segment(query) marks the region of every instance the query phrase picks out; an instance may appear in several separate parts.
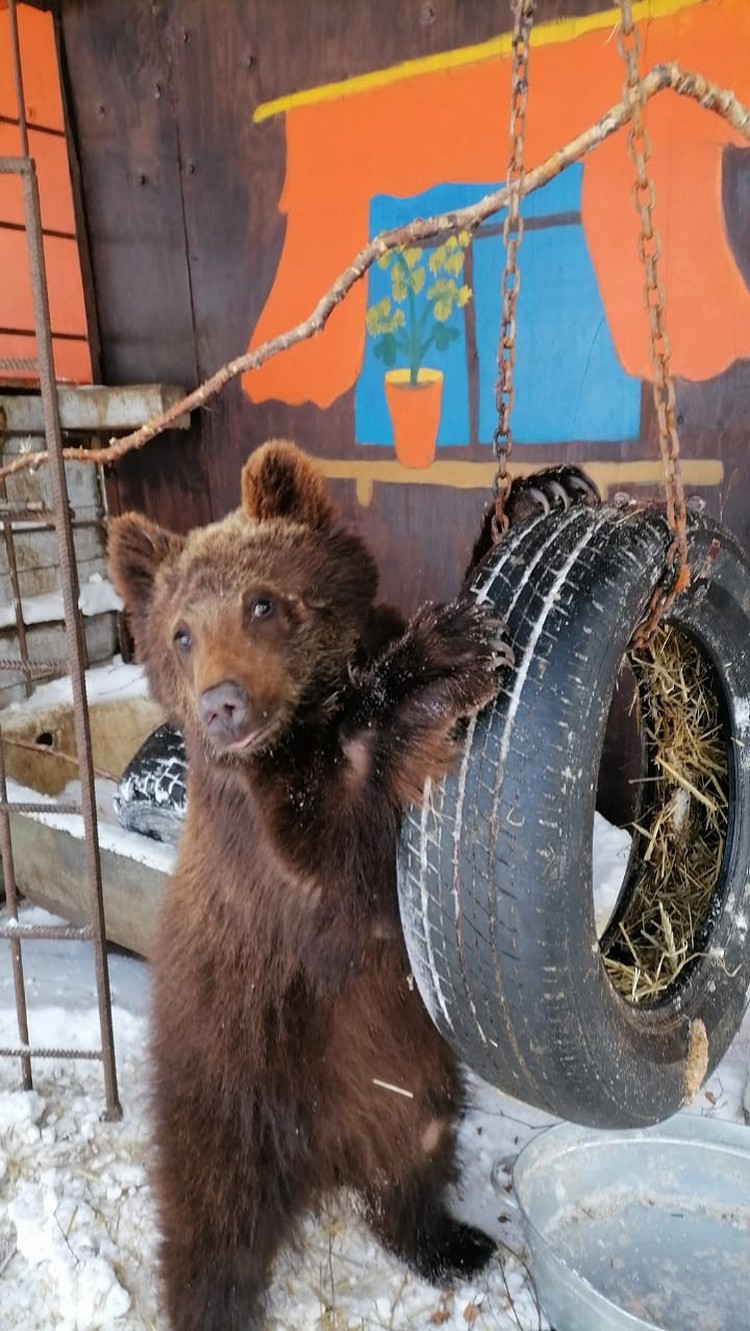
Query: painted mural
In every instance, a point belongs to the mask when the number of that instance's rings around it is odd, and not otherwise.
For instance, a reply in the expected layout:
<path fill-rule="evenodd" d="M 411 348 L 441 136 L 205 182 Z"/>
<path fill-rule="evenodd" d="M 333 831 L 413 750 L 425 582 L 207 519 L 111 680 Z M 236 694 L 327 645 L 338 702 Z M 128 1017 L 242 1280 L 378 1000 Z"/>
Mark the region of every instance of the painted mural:
<path fill-rule="evenodd" d="M 286 234 L 274 281 L 252 337 L 251 348 L 301 321 L 365 242 L 386 228 L 472 203 L 501 183 L 508 156 L 509 33 L 492 41 L 285 97 L 257 108 L 255 120 L 285 116 L 286 178 L 279 206 L 286 219 Z M 501 213 L 474 232 L 384 258 L 335 310 L 322 336 L 288 350 L 245 378 L 244 391 L 253 402 L 313 403 L 324 409 L 346 392 L 354 395 L 354 438 L 340 466 L 328 465 L 329 473 L 356 478 L 361 499 L 374 478 L 485 485 L 491 465 L 503 247 Z M 636 213 L 631 198 L 632 171 L 622 130 L 524 201 L 513 433 L 517 445 L 594 444 L 605 491 L 628 469 L 628 444 L 639 437 L 643 385 L 651 374 Z M 726 175 L 745 169 L 750 151 L 724 121 L 669 91 L 651 100 L 647 109 L 674 373 L 686 380 L 705 382 L 750 356 L 750 263 L 745 226 L 727 205 Z M 617 9 L 538 25 L 532 37 L 526 164 L 533 167 L 598 119 L 622 95 L 623 69 L 616 42 Z M 673 59 L 750 101 L 750 7 L 745 0 L 646 0 L 633 6 L 641 34 L 643 70 Z M 721 480 L 721 463 L 708 457 L 686 463 L 688 485 L 712 485 Z M 659 473 L 641 461 L 627 474 L 637 482 Z M 424 439 L 416 415 L 424 411 L 429 418 Z M 412 469 L 411 475 L 391 470 L 395 460 Z"/>

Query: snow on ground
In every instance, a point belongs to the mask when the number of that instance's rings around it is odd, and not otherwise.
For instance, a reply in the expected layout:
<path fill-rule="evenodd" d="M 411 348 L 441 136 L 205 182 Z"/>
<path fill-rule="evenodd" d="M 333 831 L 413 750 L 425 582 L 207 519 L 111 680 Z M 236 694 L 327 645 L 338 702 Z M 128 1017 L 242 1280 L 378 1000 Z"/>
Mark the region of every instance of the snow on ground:
<path fill-rule="evenodd" d="M 99 1328 L 164 1331 L 155 1279 L 155 1221 L 148 1190 L 147 1070 L 145 1057 L 149 968 L 139 959 L 114 954 L 110 961 L 120 1091 L 124 1114 L 119 1124 L 100 1121 L 104 1103 L 99 1065 L 59 1060 L 35 1062 L 33 1092 L 18 1091 L 20 1076 L 16 1062 L 0 1059 L 0 1326 L 17 1331 L 95 1331 Z M 522 1263 L 509 1255 L 520 1243 L 511 1200 L 506 1195 L 509 1162 L 523 1140 L 546 1119 L 478 1084 L 475 1104 L 464 1131 L 466 1166 L 462 1212 L 497 1235 L 505 1261 L 480 1281 L 445 1294 L 418 1280 L 385 1254 L 344 1200 L 321 1222 L 309 1221 L 302 1253 L 281 1259 L 273 1290 L 269 1324 L 280 1331 L 342 1331 L 430 1325 L 464 1329 L 476 1309 L 475 1327 L 519 1327 L 515 1316 L 507 1312 L 510 1296 L 528 1328 L 541 1326 Z M 81 944 L 38 942 L 24 945 L 32 1045 L 96 1047 L 98 1032 L 93 973 L 88 952 Z M 4 957 L 0 967 L 0 1044 L 16 1042 L 11 969 Z M 22 915 L 32 922 L 47 918 L 42 911 L 26 907 Z M 499 1192 L 492 1185 L 493 1168 L 498 1176 Z"/>
<path fill-rule="evenodd" d="M 121 1123 L 101 1121 L 104 1102 L 100 1065 L 82 1061 L 36 1060 L 33 1092 L 22 1093 L 17 1062 L 0 1058 L 0 1328 L 4 1331 L 166 1331 L 155 1276 L 155 1219 L 148 1188 L 147 1057 L 148 966 L 138 959 L 115 954 L 110 959 L 120 1092 L 124 1113 Z M 546 1331 L 526 1266 L 523 1241 L 510 1186 L 510 1166 L 520 1147 L 551 1120 L 482 1083 L 472 1082 L 472 1106 L 462 1133 L 464 1172 L 458 1210 L 498 1238 L 498 1259 L 481 1279 L 443 1293 L 423 1283 L 386 1255 L 343 1200 L 324 1220 L 308 1222 L 302 1252 L 280 1258 L 272 1291 L 269 1326 L 274 1331 L 402 1331 L 438 1326 L 454 1331 Z M 88 945 L 29 941 L 24 947 L 32 1045 L 95 1047 L 98 1035 L 93 970 Z M 689 1112 L 742 1121 L 741 1100 L 750 1060 L 750 1022 L 748 1018 L 728 1054 Z M 0 1045 L 17 1042 L 9 950 L 0 944 Z M 603 878 L 611 878 L 622 859 L 621 839 L 612 837 L 597 848 Z M 38 922 L 45 914 L 27 907 L 24 916 Z"/>

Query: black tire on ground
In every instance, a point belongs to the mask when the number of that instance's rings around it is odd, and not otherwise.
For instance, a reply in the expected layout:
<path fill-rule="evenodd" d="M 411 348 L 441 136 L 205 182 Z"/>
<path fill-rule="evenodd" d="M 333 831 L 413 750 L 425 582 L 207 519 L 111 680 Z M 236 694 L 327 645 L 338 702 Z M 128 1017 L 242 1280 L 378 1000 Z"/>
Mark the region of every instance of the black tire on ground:
<path fill-rule="evenodd" d="M 743 1017 L 750 975 L 750 566 L 732 535 L 708 520 L 693 518 L 689 527 L 690 586 L 676 600 L 668 620 L 696 644 L 713 668 L 726 734 L 730 815 L 724 859 L 699 952 L 659 1001 L 635 1006 L 616 992 L 605 969 L 594 923 L 592 837 L 597 778 L 609 710 L 619 666 L 663 570 L 669 534 L 661 511 L 602 507 L 579 506 L 522 524 L 480 565 L 471 587 L 477 599 L 492 602 L 508 620 L 517 661 L 493 704 L 469 725 L 463 756 L 449 779 L 427 788 L 423 805 L 405 819 L 399 856 L 399 889 L 402 918 L 414 976 L 435 1023 L 463 1060 L 480 1076 L 518 1098 L 563 1118 L 594 1126 L 626 1127 L 656 1122 L 675 1112 L 694 1089 L 694 1063 L 701 1073 L 701 1022 L 707 1036 L 709 1073 L 725 1052 Z"/>

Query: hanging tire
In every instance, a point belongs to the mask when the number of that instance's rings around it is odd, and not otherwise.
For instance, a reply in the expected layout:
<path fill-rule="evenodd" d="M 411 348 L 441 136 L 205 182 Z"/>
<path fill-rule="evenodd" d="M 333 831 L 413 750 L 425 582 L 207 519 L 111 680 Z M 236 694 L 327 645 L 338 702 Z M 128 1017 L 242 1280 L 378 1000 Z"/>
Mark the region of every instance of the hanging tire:
<path fill-rule="evenodd" d="M 506 1092 L 555 1115 L 592 1126 L 628 1127 L 660 1121 L 687 1102 L 723 1055 L 743 1019 L 750 977 L 750 566 L 732 535 L 707 519 L 691 518 L 689 528 L 690 586 L 676 598 L 667 620 L 706 664 L 716 698 L 726 770 L 726 826 L 715 886 L 691 954 L 658 998 L 636 1004 L 614 987 L 595 925 L 592 877 L 592 839 L 598 771 L 617 673 L 664 568 L 670 536 L 661 511 L 579 506 L 527 522 L 510 533 L 479 567 L 472 583 L 472 595 L 495 606 L 508 622 L 517 662 L 492 705 L 469 724 L 461 760 L 446 781 L 426 788 L 423 806 L 405 818 L 399 857 L 399 893 L 403 924 L 415 979 L 433 1020 L 460 1057 L 477 1073 Z M 644 867 L 634 856 L 608 936 L 612 938 L 638 886 Z"/>

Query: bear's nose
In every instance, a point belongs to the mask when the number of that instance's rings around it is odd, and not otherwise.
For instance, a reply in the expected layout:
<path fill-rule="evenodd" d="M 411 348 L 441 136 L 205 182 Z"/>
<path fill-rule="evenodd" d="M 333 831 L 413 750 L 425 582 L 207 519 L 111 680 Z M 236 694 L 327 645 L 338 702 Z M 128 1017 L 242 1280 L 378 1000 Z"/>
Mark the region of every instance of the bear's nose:
<path fill-rule="evenodd" d="M 198 699 L 198 708 L 201 721 L 205 728 L 212 737 L 230 742 L 239 738 L 243 735 L 249 710 L 249 698 L 245 689 L 233 680 L 226 680 L 205 690 Z"/>

